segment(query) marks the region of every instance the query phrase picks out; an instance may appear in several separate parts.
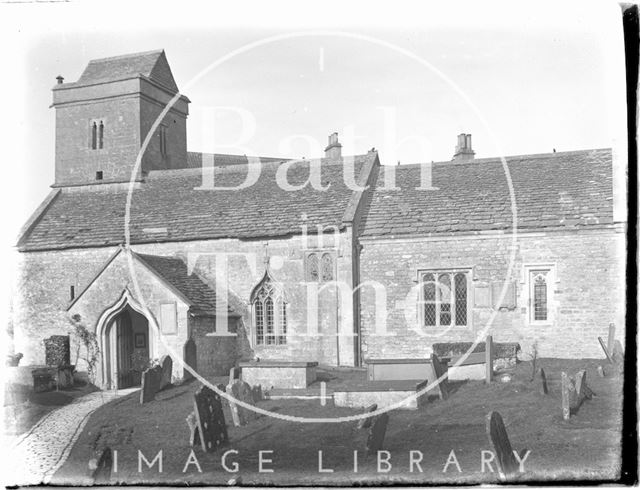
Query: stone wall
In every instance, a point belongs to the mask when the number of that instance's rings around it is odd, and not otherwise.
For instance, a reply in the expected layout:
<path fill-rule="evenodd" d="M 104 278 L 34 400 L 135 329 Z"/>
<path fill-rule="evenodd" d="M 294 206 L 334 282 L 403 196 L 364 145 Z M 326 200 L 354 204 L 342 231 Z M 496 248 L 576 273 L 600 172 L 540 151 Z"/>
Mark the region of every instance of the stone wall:
<path fill-rule="evenodd" d="M 197 373 L 206 378 L 217 376 L 228 375 L 230 368 L 234 366 L 238 359 L 238 345 L 236 329 L 236 320 L 231 320 L 229 327 L 230 332 L 227 334 L 216 334 L 215 329 L 215 319 L 211 317 L 192 317 L 190 320 L 192 336 L 196 344 L 197 362 Z"/>
<path fill-rule="evenodd" d="M 143 142 L 151 127 L 170 99 L 171 95 L 150 82 L 142 79 L 130 79 L 111 83 L 79 87 L 56 88 L 53 93 L 56 112 L 56 164 L 55 181 L 57 185 L 88 183 L 96 183 L 96 172 L 101 171 L 103 175 L 102 182 L 129 181 L 137 157 Z M 142 171 L 163 168 L 186 168 L 186 119 L 188 112 L 188 105 L 185 99 L 179 99 L 164 117 L 162 124 L 166 127 L 167 141 L 167 155 L 160 155 L 159 131 L 155 132 L 146 149 L 142 163 Z M 104 123 L 103 148 L 91 149 L 91 125 L 93 121 Z"/>
<path fill-rule="evenodd" d="M 516 290 L 516 307 L 496 309 L 482 299 L 490 298 L 495 282 L 501 287 L 508 269 L 511 243 L 511 236 L 487 235 L 402 239 L 364 240 L 361 255 L 361 281 L 378 281 L 384 287 L 388 312 L 386 336 L 376 336 L 375 311 L 376 298 L 371 287 L 365 286 L 361 294 L 363 349 L 363 358 L 388 358 L 427 357 L 431 352 L 431 344 L 439 342 L 473 341 L 491 320 L 491 333 L 495 342 L 520 342 L 524 357 L 536 342 L 539 357 L 583 358 L 604 356 L 596 337 L 606 338 L 610 321 L 616 323 L 618 338 L 623 337 L 625 300 L 625 242 L 623 231 L 607 228 L 585 231 L 518 234 L 512 273 L 508 279 Z M 444 328 L 439 331 L 421 326 L 417 297 L 410 294 L 411 288 L 417 284 L 419 270 L 449 268 L 470 269 L 472 278 L 469 300 L 471 304 L 471 322 L 469 326 Z M 543 325 L 532 325 L 528 320 L 529 303 L 525 266 L 538 264 L 551 265 L 555 270 L 555 282 L 552 286 L 553 299 L 550 305 L 552 321 Z"/>
<path fill-rule="evenodd" d="M 311 361 L 336 364 L 337 331 L 353 332 L 352 295 L 348 294 L 345 300 L 338 299 L 334 290 L 322 291 L 318 303 L 319 325 L 317 334 L 308 330 L 308 313 L 304 269 L 305 253 L 310 250 L 328 250 L 335 254 L 337 278 L 352 285 L 352 250 L 350 234 L 342 231 L 335 244 L 331 236 L 322 243 L 312 234 L 305 243 L 301 236 L 263 241 L 219 240 L 137 245 L 132 249 L 143 254 L 176 255 L 193 264 L 196 272 L 213 287 L 215 278 L 215 257 L 207 254 L 224 252 L 230 254 L 228 261 L 228 280 L 231 306 L 242 315 L 237 324 L 236 350 L 239 358 L 285 359 Z M 70 302 L 70 286 L 74 286 L 76 296 L 98 275 L 110 257 L 117 251 L 115 247 L 17 253 L 19 274 L 14 289 L 11 324 L 14 331 L 14 351 L 24 353 L 24 364 L 44 364 L 43 339 L 52 335 L 63 335 L 69 332 L 69 314 L 66 310 Z M 256 346 L 253 339 L 254 329 L 249 299 L 252 291 L 264 274 L 265 244 L 271 258 L 273 279 L 282 282 L 288 303 L 287 310 L 288 337 L 286 345 Z M 109 293 L 92 295 L 95 310 L 90 314 L 83 312 L 83 319 L 89 321 L 87 327 L 94 330 L 100 313 L 114 302 L 127 280 L 128 272 L 124 271 Z M 353 363 L 353 337 L 345 335 L 340 363 L 347 366 Z M 181 351 L 186 339 L 186 328 L 185 337 L 174 346 Z M 72 363 L 75 363 L 75 349 L 72 338 Z"/>

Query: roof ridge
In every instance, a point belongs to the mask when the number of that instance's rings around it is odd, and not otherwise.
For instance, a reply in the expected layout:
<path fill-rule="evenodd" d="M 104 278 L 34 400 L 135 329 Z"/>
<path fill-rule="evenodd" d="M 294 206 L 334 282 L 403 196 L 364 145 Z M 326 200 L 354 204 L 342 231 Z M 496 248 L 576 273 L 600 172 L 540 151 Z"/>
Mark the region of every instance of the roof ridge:
<path fill-rule="evenodd" d="M 612 151 L 612 147 L 605 147 L 599 148 L 577 150 L 560 151 L 554 152 L 511 155 L 478 158 L 468 161 L 455 162 L 450 160 L 432 161 L 431 164 L 436 165 L 453 165 L 457 166 L 466 165 L 473 165 L 479 163 L 487 163 L 500 162 L 502 157 L 506 160 L 529 159 L 541 159 L 558 156 L 565 156 L 583 154 L 594 152 Z M 423 165 L 430 162 L 414 162 L 414 163 L 394 165 L 399 168 L 413 167 Z"/>
<path fill-rule="evenodd" d="M 312 162 L 319 162 L 323 165 L 332 166 L 342 166 L 345 158 L 353 158 L 355 163 L 357 158 L 367 157 L 370 153 L 352 155 L 336 159 L 321 158 L 292 160 L 284 159 L 275 159 L 271 161 L 261 162 L 261 168 L 269 170 L 273 169 L 282 164 L 286 163 L 291 166 L 305 164 Z M 150 170 L 148 174 L 148 178 L 159 178 L 164 176 L 191 175 L 202 172 L 202 166 L 194 167 L 170 169 L 160 169 Z M 230 173 L 244 172 L 244 168 L 248 165 L 245 163 L 233 164 L 216 166 L 214 161 L 214 170 L 219 173 Z M 230 155 L 233 156 L 240 156 L 238 155 Z"/>
<path fill-rule="evenodd" d="M 153 54 L 160 54 L 164 52 L 164 48 L 160 48 L 160 49 L 124 54 L 113 56 L 100 58 L 96 58 L 89 60 L 89 63 L 95 62 L 106 61 L 119 60 L 129 58 L 131 58 Z"/>

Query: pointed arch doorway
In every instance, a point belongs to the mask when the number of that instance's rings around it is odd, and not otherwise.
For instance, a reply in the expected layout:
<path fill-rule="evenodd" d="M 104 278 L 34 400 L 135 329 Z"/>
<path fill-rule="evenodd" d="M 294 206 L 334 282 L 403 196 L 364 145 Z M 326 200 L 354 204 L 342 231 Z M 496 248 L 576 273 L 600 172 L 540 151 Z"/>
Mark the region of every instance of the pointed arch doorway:
<path fill-rule="evenodd" d="M 127 303 L 109 320 L 104 331 L 104 379 L 106 387 L 110 389 L 122 389 L 141 385 L 141 373 L 148 367 L 150 358 L 150 346 L 149 323 L 146 317 L 134 309 Z"/>

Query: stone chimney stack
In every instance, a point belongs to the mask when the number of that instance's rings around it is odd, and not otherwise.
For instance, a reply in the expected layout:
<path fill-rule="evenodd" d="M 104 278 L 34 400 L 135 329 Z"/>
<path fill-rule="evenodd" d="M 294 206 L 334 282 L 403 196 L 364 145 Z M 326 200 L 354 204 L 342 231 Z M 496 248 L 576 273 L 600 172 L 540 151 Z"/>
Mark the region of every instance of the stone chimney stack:
<path fill-rule="evenodd" d="M 458 135 L 458 141 L 456 146 L 454 155 L 451 161 L 458 162 L 466 162 L 474 160 L 475 153 L 472 148 L 471 134 L 465 134 L 463 133 Z"/>
<path fill-rule="evenodd" d="M 341 154 L 341 150 L 342 146 L 338 140 L 338 134 L 339 133 L 335 132 L 328 136 L 328 145 L 325 149 L 325 157 L 329 159 L 340 159 L 342 155 Z"/>
<path fill-rule="evenodd" d="M 57 84 L 62 84 L 64 81 L 64 77 L 63 77 L 60 75 L 59 74 L 56 78 L 57 82 Z"/>

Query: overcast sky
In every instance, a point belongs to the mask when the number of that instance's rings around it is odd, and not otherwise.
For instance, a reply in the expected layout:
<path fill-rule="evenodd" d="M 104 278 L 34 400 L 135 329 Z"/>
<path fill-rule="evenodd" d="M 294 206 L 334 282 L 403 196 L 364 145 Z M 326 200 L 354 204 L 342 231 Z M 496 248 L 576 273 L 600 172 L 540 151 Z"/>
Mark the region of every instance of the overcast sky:
<path fill-rule="evenodd" d="M 234 107 L 251 114 L 256 126 L 242 146 L 259 156 L 318 157 L 330 132 L 357 135 L 355 140 L 344 141 L 344 154 L 362 153 L 375 146 L 385 164 L 451 159 L 458 132 L 472 133 L 476 157 L 485 157 L 618 146 L 625 138 L 623 50 L 620 8 L 615 3 L 563 2 L 395 2 L 332 2 L 190 3 L 186 2 L 137 4 L 112 2 L 1 5 L 4 49 L 3 92 L 6 97 L 2 134 L 10 136 L 4 166 L 8 169 L 10 222 L 7 229 L 16 230 L 47 194 L 54 175 L 54 109 L 49 108 L 55 77 L 62 74 L 67 82 L 76 81 L 90 59 L 164 48 L 179 88 L 191 99 L 188 133 L 188 149 L 234 153 L 228 145 L 239 138 L 243 126 L 236 111 L 216 112 L 214 130 L 203 124 L 203 113 L 213 107 Z M 335 30 L 367 39 L 321 34 L 277 40 L 243 51 L 195 81 L 194 77 L 224 56 L 262 38 L 313 29 Z"/>

